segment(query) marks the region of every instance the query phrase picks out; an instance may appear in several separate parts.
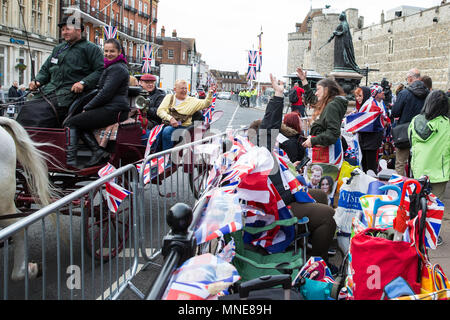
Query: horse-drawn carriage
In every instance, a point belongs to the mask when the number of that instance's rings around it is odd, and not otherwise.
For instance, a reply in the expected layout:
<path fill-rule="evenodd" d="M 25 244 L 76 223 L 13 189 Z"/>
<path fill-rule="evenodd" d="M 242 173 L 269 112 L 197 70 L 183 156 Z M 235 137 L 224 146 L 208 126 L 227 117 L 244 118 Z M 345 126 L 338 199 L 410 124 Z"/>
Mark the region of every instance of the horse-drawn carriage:
<path fill-rule="evenodd" d="M 95 166 L 78 169 L 67 165 L 66 160 L 66 153 L 69 133 L 67 128 L 59 128 L 23 127 L 42 155 L 48 155 L 45 160 L 48 170 L 48 184 L 57 188 L 59 197 L 65 196 L 79 189 L 90 182 L 99 179 L 99 170 L 108 163 L 117 168 L 129 164 L 137 165 L 143 163 L 146 147 L 146 141 L 142 139 L 142 129 L 141 122 L 134 116 L 121 123 L 118 123 L 115 138 L 109 140 L 106 149 L 110 154 L 110 158 Z M 85 248 L 87 253 L 93 256 L 98 260 L 106 261 L 117 255 L 124 247 L 130 232 L 129 226 L 133 223 L 131 212 L 133 203 L 129 202 L 128 207 L 116 212 L 109 211 L 107 201 L 103 195 L 105 190 L 99 189 L 94 193 L 72 202 L 71 206 L 58 210 L 58 214 L 82 217 L 85 237 Z M 209 164 L 204 162 L 180 163 L 168 159 L 162 170 L 152 170 L 150 179 L 151 183 L 159 187 L 165 179 L 181 168 L 189 177 L 189 185 L 194 195 L 201 195 L 201 188 L 209 170 Z M 38 197 L 29 186 L 28 181 L 31 173 L 24 170 L 24 165 L 19 161 L 16 171 L 16 183 L 14 201 L 18 213 L 0 212 L 0 214 L 8 214 L 7 218 L 27 216 L 36 211 L 36 204 L 47 204 L 37 202 Z M 197 122 L 186 130 L 191 134 L 196 130 L 204 135 L 210 130 L 210 125 L 223 115 L 221 110 L 213 113 L 212 121 L 208 123 Z M 130 102 L 134 114 L 140 114 L 140 109 L 134 106 L 135 97 L 140 95 L 140 87 L 130 87 L 129 94 Z M 113 234 L 118 241 L 114 248 L 105 248 L 109 236 L 118 229 L 126 231 L 119 235 Z M 81 145 L 78 152 L 82 163 L 89 160 L 90 152 L 88 148 Z M 117 183 L 127 189 L 132 189 L 128 177 L 121 177 Z M 80 107 L 76 100 L 68 112 Z M 201 112 L 193 117 L 197 120 L 203 119 Z M 14 138 L 16 146 L 21 140 Z M 83 210 L 89 214 L 82 214 Z M 32 158 L 25 161 L 34 161 Z M 53 198 L 50 202 L 57 200 Z"/>

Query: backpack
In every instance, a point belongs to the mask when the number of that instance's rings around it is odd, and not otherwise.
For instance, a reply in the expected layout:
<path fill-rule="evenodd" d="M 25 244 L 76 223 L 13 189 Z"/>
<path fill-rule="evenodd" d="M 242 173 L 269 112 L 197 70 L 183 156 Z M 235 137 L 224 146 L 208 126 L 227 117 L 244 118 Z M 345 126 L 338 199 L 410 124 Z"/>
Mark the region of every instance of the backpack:
<path fill-rule="evenodd" d="M 294 103 L 298 102 L 298 97 L 297 90 L 295 89 L 291 89 L 289 93 L 289 101 L 290 103 Z"/>

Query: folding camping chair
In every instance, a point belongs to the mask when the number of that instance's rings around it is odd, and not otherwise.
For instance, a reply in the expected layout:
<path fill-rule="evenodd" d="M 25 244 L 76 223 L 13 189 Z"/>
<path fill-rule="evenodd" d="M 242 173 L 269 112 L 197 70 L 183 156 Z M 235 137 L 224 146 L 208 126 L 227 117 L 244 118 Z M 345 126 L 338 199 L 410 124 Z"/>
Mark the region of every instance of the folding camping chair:
<path fill-rule="evenodd" d="M 245 282 L 251 280 L 256 279 L 262 276 L 273 275 L 290 274 L 293 279 L 296 274 L 293 270 L 300 270 L 306 261 L 306 249 L 309 232 L 307 224 L 310 220 L 306 217 L 299 220 L 295 217 L 288 219 L 275 221 L 271 224 L 263 227 L 252 227 L 246 226 L 241 230 L 229 234 L 224 237 L 227 243 L 233 239 L 235 243 L 235 256 L 232 263 L 236 268 L 241 278 L 239 283 Z M 291 244 L 285 251 L 277 253 L 269 254 L 263 248 L 244 243 L 244 231 L 254 235 L 273 229 L 278 226 L 295 226 L 296 231 L 294 240 Z"/>

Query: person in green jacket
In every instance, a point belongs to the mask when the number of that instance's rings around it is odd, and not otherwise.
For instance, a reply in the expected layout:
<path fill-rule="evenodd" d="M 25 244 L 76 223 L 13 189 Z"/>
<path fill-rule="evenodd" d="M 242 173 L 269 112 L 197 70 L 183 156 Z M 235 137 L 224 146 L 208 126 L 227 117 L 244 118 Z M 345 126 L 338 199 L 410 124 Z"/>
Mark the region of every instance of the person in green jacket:
<path fill-rule="evenodd" d="M 440 200 L 443 200 L 447 182 L 450 180 L 450 122 L 448 114 L 449 103 L 445 93 L 440 90 L 433 90 L 426 99 L 421 113 L 413 118 L 408 129 L 411 145 L 411 153 L 412 157 L 411 162 L 411 167 L 414 179 L 419 178 L 424 175 L 429 177 L 433 194 L 437 196 Z"/>
<path fill-rule="evenodd" d="M 84 28 L 82 21 L 73 15 L 71 16 L 65 16 L 58 25 L 61 29 L 62 36 L 65 41 L 55 47 L 51 54 L 42 66 L 39 72 L 29 85 L 30 90 L 35 90 L 42 87 L 42 94 L 46 95 L 56 92 L 57 98 L 57 104 L 56 108 L 60 123 L 64 120 L 71 104 L 80 93 L 88 91 L 95 88 L 104 69 L 104 59 L 102 51 L 98 46 L 82 37 L 82 32 Z M 42 98 L 41 94 L 36 94 L 33 98 Z"/>
<path fill-rule="evenodd" d="M 313 106 L 314 110 L 312 117 L 312 122 L 310 130 L 310 136 L 302 145 L 307 148 L 315 146 L 329 146 L 335 144 L 341 136 L 341 125 L 347 109 L 348 101 L 344 96 L 345 94 L 342 88 L 332 79 L 322 79 L 317 84 L 317 90 L 315 94 L 309 85 L 306 76 L 306 72 L 297 67 L 297 74 L 302 83 L 305 93 L 305 100 Z"/>

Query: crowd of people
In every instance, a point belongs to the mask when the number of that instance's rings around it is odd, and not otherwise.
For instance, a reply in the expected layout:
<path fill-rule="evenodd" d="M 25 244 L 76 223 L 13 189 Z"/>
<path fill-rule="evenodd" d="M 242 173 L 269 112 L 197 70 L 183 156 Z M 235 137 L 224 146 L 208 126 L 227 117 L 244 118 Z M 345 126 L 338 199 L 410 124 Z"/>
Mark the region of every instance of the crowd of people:
<path fill-rule="evenodd" d="M 174 94 L 166 94 L 156 87 L 156 76 L 147 73 L 138 80 L 130 78 L 124 51 L 119 41 L 115 39 L 106 39 L 103 54 L 99 47 L 82 38 L 83 24 L 66 16 L 59 25 L 65 41 L 57 46 L 29 86 L 30 90 L 42 89 L 41 94 L 57 93 L 54 101 L 59 119 L 66 119 L 65 126 L 69 128 L 69 144 L 67 152 L 67 165 L 78 168 L 77 158 L 78 140 L 82 139 L 92 152 L 88 167 L 97 164 L 108 155 L 105 149 L 99 146 L 92 131 L 127 119 L 130 111 L 128 92 L 130 85 L 140 85 L 145 92 L 148 103 L 145 120 L 141 118 L 147 136 L 150 129 L 161 124 L 165 125 L 162 131 L 162 151 L 173 147 L 172 135 L 175 131 L 192 125 L 194 114 L 208 107 L 211 103 L 215 85 L 211 86 L 205 99 L 197 99 L 187 95 L 187 81 L 179 80 L 175 83 Z M 356 103 L 354 113 L 372 113 L 371 125 L 351 132 L 357 134 L 362 153 L 362 171 L 378 173 L 378 159 L 395 155 L 395 170 L 399 175 L 417 178 L 423 175 L 429 176 L 433 193 L 443 200 L 446 185 L 450 177 L 450 146 L 449 99 L 447 94 L 440 90 L 433 90 L 431 78 L 420 74 L 419 70 L 411 69 L 406 75 L 407 85 L 398 87 L 387 100 L 382 85 L 360 86 L 354 92 Z M 295 167 L 304 161 L 308 149 L 329 147 L 342 140 L 341 132 L 343 121 L 347 114 L 349 101 L 345 97 L 344 91 L 334 79 L 326 78 L 319 81 L 314 92 L 308 81 L 306 71 L 297 67 L 297 75 L 301 83 L 293 88 L 297 96 L 290 112 L 283 116 L 284 102 L 284 84 L 270 76 L 275 93 L 266 108 L 264 118 L 250 124 L 251 129 L 279 130 L 285 139 L 279 144 Z M 278 173 L 270 176 L 280 195 L 297 218 L 308 216 L 312 242 L 312 253 L 328 261 L 328 252 L 336 231 L 332 194 L 335 181 L 318 166 L 310 166 L 311 176 L 310 181 L 302 181 L 316 201 L 300 203 L 285 188 Z M 410 147 L 392 147 L 391 128 L 407 123 Z M 83 106 L 83 111 L 67 118 L 70 106 L 77 96 L 98 87 L 96 94 Z M 304 137 L 300 119 L 307 116 L 305 104 L 312 108 L 309 135 Z M 251 91 L 239 93 L 250 103 Z M 269 133 L 265 146 L 271 146 Z"/>

